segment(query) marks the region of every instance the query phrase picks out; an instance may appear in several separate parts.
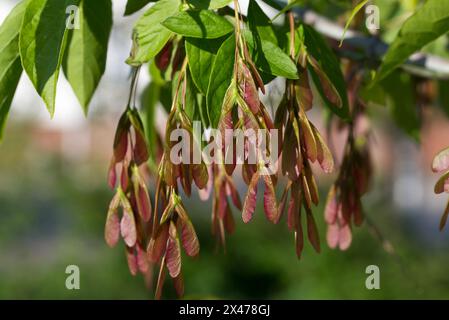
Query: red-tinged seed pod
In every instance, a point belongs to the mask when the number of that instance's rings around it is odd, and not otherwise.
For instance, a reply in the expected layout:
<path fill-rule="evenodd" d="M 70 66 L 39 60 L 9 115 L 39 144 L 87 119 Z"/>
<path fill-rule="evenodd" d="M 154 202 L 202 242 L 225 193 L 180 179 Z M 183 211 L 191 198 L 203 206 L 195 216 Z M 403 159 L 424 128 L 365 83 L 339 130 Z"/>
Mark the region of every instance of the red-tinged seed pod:
<path fill-rule="evenodd" d="M 161 262 L 159 271 L 158 276 L 155 292 L 155 300 L 160 300 L 160 299 L 162 295 L 162 291 L 165 281 L 166 276 L 165 263 L 165 256 L 162 262 Z"/>
<path fill-rule="evenodd" d="M 300 220 L 299 221 L 296 227 L 295 235 L 296 253 L 299 260 L 301 257 L 304 246 L 304 238 L 302 225 Z M 298 218 L 299 219 L 300 219 L 300 215 Z"/>
<path fill-rule="evenodd" d="M 208 181 L 206 187 L 202 189 L 198 189 L 199 198 L 203 201 L 207 201 L 209 199 L 212 189 L 213 179 L 212 170 L 212 166 L 209 166 L 208 169 Z"/>
<path fill-rule="evenodd" d="M 437 182 L 434 189 L 435 194 L 440 194 L 444 192 L 449 193 L 449 171 L 442 176 L 440 178 Z"/>
<path fill-rule="evenodd" d="M 261 103 L 260 104 L 260 108 L 262 112 L 264 122 L 267 130 L 271 130 L 275 129 L 275 126 L 272 120 L 271 121 L 271 116 L 269 115 L 265 106 Z"/>
<path fill-rule="evenodd" d="M 207 185 L 209 178 L 207 167 L 204 162 L 199 163 L 201 164 L 195 164 L 191 165 L 192 174 L 194 179 L 195 183 L 199 189 L 204 189 Z"/>
<path fill-rule="evenodd" d="M 158 69 L 164 72 L 168 67 L 170 63 L 171 58 L 173 49 L 173 41 L 169 41 L 163 48 L 156 57 L 155 59 L 155 63 Z"/>
<path fill-rule="evenodd" d="M 351 217 L 351 206 L 349 198 L 349 193 L 347 190 L 346 192 L 342 192 L 341 203 L 341 217 L 339 216 L 340 219 L 342 224 L 344 223 L 345 224 L 350 223 Z"/>
<path fill-rule="evenodd" d="M 350 246 L 352 241 L 352 232 L 349 224 L 344 224 L 346 225 L 340 226 L 339 235 L 339 249 L 343 251 L 347 250 Z"/>
<path fill-rule="evenodd" d="M 333 223 L 335 224 L 329 224 L 327 230 L 326 238 L 329 248 L 334 249 L 338 246 L 339 243 L 340 229 L 337 223 Z"/>
<path fill-rule="evenodd" d="M 251 71 L 253 77 L 258 88 L 260 88 L 263 94 L 265 94 L 265 87 L 262 79 L 253 61 L 252 60 L 247 47 L 248 46 L 244 45 L 244 51 L 245 59 L 248 64 Z"/>
<path fill-rule="evenodd" d="M 287 225 L 290 231 L 291 231 L 295 230 L 298 223 L 297 214 L 301 212 L 301 206 L 297 192 L 298 191 L 294 192 L 294 189 L 292 189 L 292 193 L 290 199 L 288 208 L 287 212 Z"/>
<path fill-rule="evenodd" d="M 307 230 L 309 242 L 310 242 L 317 253 L 321 252 L 320 251 L 320 242 L 318 232 L 318 230 L 313 216 L 309 209 L 306 208 L 307 214 L 306 213 L 307 223 Z"/>
<path fill-rule="evenodd" d="M 129 131 L 131 124 L 128 117 L 128 113 L 126 110 L 122 115 L 119 121 L 116 131 L 114 139 L 113 147 L 114 155 L 114 159 L 116 163 L 121 162 L 125 158 L 127 151 L 128 147 Z"/>
<path fill-rule="evenodd" d="M 272 178 L 270 175 L 264 175 L 263 177 L 265 189 L 264 190 L 264 210 L 267 218 L 270 222 L 277 223 L 279 214 L 277 201 L 276 199 L 276 195 Z"/>
<path fill-rule="evenodd" d="M 177 277 L 173 278 L 173 282 L 176 293 L 178 297 L 178 298 L 182 298 L 184 294 L 184 282 L 183 277 L 181 272 Z"/>
<path fill-rule="evenodd" d="M 255 173 L 254 173 L 249 184 L 248 191 L 243 205 L 242 216 L 244 223 L 248 223 L 252 218 L 256 207 L 257 193 L 257 185 L 259 178 L 259 173 L 257 172 Z"/>
<path fill-rule="evenodd" d="M 242 209 L 242 203 L 239 194 L 236 189 L 231 179 L 229 177 L 227 180 L 227 184 L 226 184 L 228 192 L 228 195 L 230 195 L 233 203 L 236 208 L 241 211 Z"/>
<path fill-rule="evenodd" d="M 147 249 L 147 254 L 149 261 L 153 263 L 157 263 L 165 253 L 168 237 L 169 226 L 167 222 L 159 226 L 157 230 L 155 235 L 150 239 Z"/>
<path fill-rule="evenodd" d="M 126 191 L 128 189 L 129 183 L 129 173 L 128 166 L 126 162 L 125 161 L 122 165 L 120 181 L 120 185 L 122 189 L 122 190 Z"/>
<path fill-rule="evenodd" d="M 181 183 L 184 190 L 184 191 L 189 198 L 191 194 L 192 180 L 191 167 L 187 164 L 181 164 L 180 166 L 181 170 L 181 174 L 180 179 L 181 177 Z"/>
<path fill-rule="evenodd" d="M 182 245 L 187 255 L 194 257 L 198 255 L 199 253 L 200 247 L 197 235 L 193 226 L 192 222 L 188 219 L 179 219 L 180 225 L 181 232 Z"/>
<path fill-rule="evenodd" d="M 282 217 L 284 213 L 287 202 L 288 196 L 288 192 L 290 188 L 291 183 L 287 183 L 286 187 L 285 187 L 279 203 L 278 212 L 279 212 L 277 221 L 275 222 L 278 223 Z"/>
<path fill-rule="evenodd" d="M 226 210 L 228 206 L 228 203 L 226 197 L 226 191 L 224 187 L 224 186 L 223 182 L 220 186 L 218 193 L 219 197 L 218 202 L 218 215 L 219 219 L 223 220 L 225 215 Z"/>
<path fill-rule="evenodd" d="M 135 245 L 137 238 L 137 233 L 134 215 L 132 211 L 131 206 L 128 200 L 121 199 L 122 209 L 123 207 L 123 213 L 122 218 L 120 223 L 120 227 L 121 235 L 125 242 L 129 247 L 133 247 Z"/>
<path fill-rule="evenodd" d="M 353 208 L 352 212 L 353 210 L 354 223 L 356 226 L 360 226 L 363 222 L 363 218 L 362 205 L 359 197 L 354 199 Z"/>
<path fill-rule="evenodd" d="M 260 102 L 256 85 L 250 71 L 246 65 L 242 62 L 240 65 L 241 71 L 241 79 L 239 79 L 240 83 L 240 87 L 243 93 L 244 100 L 250 109 L 253 114 L 258 114 L 260 107 Z"/>
<path fill-rule="evenodd" d="M 149 155 L 148 150 L 143 131 L 137 130 L 135 130 L 135 141 L 133 153 L 134 156 L 134 160 L 137 165 L 140 165 L 144 163 L 149 159 Z"/>
<path fill-rule="evenodd" d="M 447 170 L 449 170 L 449 148 L 446 148 L 438 153 L 433 160 L 432 165 L 432 171 L 436 173 L 443 172 Z"/>
<path fill-rule="evenodd" d="M 299 76 L 299 80 L 295 81 L 295 85 L 294 86 L 295 90 L 295 94 L 298 105 L 306 111 L 310 110 L 312 108 L 313 104 L 313 94 L 309 84 L 309 80 L 307 70 L 304 70 Z"/>
<path fill-rule="evenodd" d="M 112 190 L 115 188 L 117 177 L 116 166 L 116 162 L 114 158 L 114 156 L 111 160 L 110 165 L 108 171 L 108 185 Z"/>
<path fill-rule="evenodd" d="M 337 201 L 336 187 L 332 186 L 328 194 L 326 203 L 324 217 L 325 215 L 325 222 L 330 225 L 332 225 L 336 222 L 338 214 L 338 211 L 339 205 Z"/>
<path fill-rule="evenodd" d="M 163 174 L 164 182 L 169 186 L 170 186 L 174 187 L 176 184 L 177 174 L 176 169 L 177 171 L 177 166 L 173 164 L 169 161 L 164 160 L 163 167 Z"/>
<path fill-rule="evenodd" d="M 318 188 L 316 182 L 309 164 L 307 162 L 304 168 L 305 176 L 308 184 L 311 198 L 312 202 L 316 205 L 318 205 L 319 201 L 319 197 Z"/>
<path fill-rule="evenodd" d="M 177 232 L 175 224 L 171 220 L 169 228 L 169 236 L 167 244 L 166 255 L 166 265 L 170 275 L 172 278 L 176 278 L 180 274 L 181 270 L 181 255 L 179 238 Z"/>
<path fill-rule="evenodd" d="M 317 147 L 317 159 L 321 167 L 325 173 L 330 173 L 333 171 L 334 167 L 334 163 L 333 156 L 320 134 L 316 128 L 312 123 L 311 126 L 315 139 Z"/>
<path fill-rule="evenodd" d="M 128 267 L 130 272 L 133 276 L 137 275 L 138 269 L 137 257 L 136 256 L 134 247 L 130 247 L 126 246 L 126 254 Z"/>
<path fill-rule="evenodd" d="M 224 226 L 227 233 L 230 234 L 234 233 L 235 229 L 235 223 L 234 218 L 230 209 L 228 205 L 224 221 Z"/>
<path fill-rule="evenodd" d="M 109 206 L 106 222 L 105 229 L 105 241 L 110 247 L 114 247 L 118 243 L 120 235 L 120 222 L 118 214 L 118 209 L 120 202 L 120 198 L 118 193 L 116 193 L 113 198 Z"/>
<path fill-rule="evenodd" d="M 300 111 L 300 124 L 302 131 L 306 148 L 307 154 L 307 156 L 312 163 L 316 161 L 317 159 L 318 152 L 317 151 L 317 144 L 315 138 L 315 136 L 311 127 L 311 125 L 304 112 L 305 111 Z"/>
<path fill-rule="evenodd" d="M 136 258 L 138 269 L 142 274 L 146 274 L 148 272 L 149 268 L 149 266 L 145 252 L 140 243 L 137 243 L 135 248 L 136 250 Z"/>
<path fill-rule="evenodd" d="M 140 215 L 145 222 L 147 222 L 150 220 L 152 212 L 152 208 L 150 199 L 148 193 L 147 189 L 144 183 L 143 182 L 139 184 L 138 185 L 136 189 L 135 187 L 135 192 L 137 207 Z"/>
<path fill-rule="evenodd" d="M 328 77 L 323 71 L 316 60 L 312 56 L 307 56 L 309 64 L 310 64 L 313 70 L 317 75 L 320 80 L 320 85 L 322 89 L 324 94 L 331 104 L 335 105 L 336 107 L 340 108 L 344 105 L 340 96 L 340 95 L 335 87 Z"/>
<path fill-rule="evenodd" d="M 295 135 L 293 129 L 291 125 L 287 125 L 284 141 L 283 145 L 281 166 L 282 168 L 282 174 L 288 177 L 292 181 L 298 180 L 298 173 L 296 169 L 296 163 L 291 159 L 298 159 L 298 162 L 302 163 L 301 154 L 297 148 L 298 146 L 295 142 Z"/>

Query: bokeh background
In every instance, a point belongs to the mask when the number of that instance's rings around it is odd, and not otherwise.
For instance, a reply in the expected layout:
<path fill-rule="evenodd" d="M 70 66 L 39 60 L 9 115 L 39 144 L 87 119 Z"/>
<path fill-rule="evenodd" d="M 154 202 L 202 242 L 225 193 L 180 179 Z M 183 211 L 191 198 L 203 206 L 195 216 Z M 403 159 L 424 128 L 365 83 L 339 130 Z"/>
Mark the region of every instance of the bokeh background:
<path fill-rule="evenodd" d="M 124 246 L 109 249 L 102 238 L 108 203 L 113 193 L 107 188 L 106 175 L 115 125 L 126 102 L 130 70 L 124 62 L 129 52 L 132 25 L 139 13 L 129 17 L 123 17 L 126 0 L 114 0 L 114 22 L 106 73 L 94 98 L 87 119 L 83 114 L 69 85 L 62 76 L 59 82 L 55 119 L 50 120 L 47 111 L 27 78 L 23 76 L 13 104 L 3 141 L 0 145 L 0 299 L 150 299 L 154 293 L 145 286 L 143 277 L 130 275 L 126 263 Z M 376 171 L 371 191 L 363 200 L 366 213 L 373 224 L 354 229 L 353 245 L 345 252 L 330 250 L 325 244 L 325 224 L 323 218 L 323 204 L 315 210 L 322 242 L 322 254 L 315 254 L 307 244 L 301 261 L 296 258 L 293 237 L 284 222 L 274 226 L 267 222 L 259 205 L 253 222 L 245 226 L 238 217 L 240 213 L 234 210 L 237 223 L 236 233 L 228 238 L 226 253 L 216 247 L 215 239 L 210 234 L 210 202 L 202 203 L 196 193 L 186 203 L 201 243 L 200 257 L 193 259 L 183 256 L 183 269 L 186 286 L 186 298 L 353 299 L 381 299 L 424 298 L 449 299 L 449 229 L 440 233 L 437 226 L 448 197 L 433 195 L 433 185 L 438 177 L 430 172 L 431 156 L 449 144 L 449 122 L 441 109 L 435 106 L 427 106 L 422 115 L 424 122 L 419 145 L 393 125 L 388 108 L 375 106 L 371 111 L 374 129 L 373 156 Z M 65 288 L 65 267 L 72 264 L 79 266 L 81 273 L 81 289 L 70 291 Z M 366 267 L 373 264 L 379 266 L 381 274 L 381 290 L 365 289 Z M 319 178 L 321 197 L 324 201 L 328 189 L 335 176 Z M 0 5 L 0 23 L 17 1 L 1 0 Z M 388 253 L 375 230 L 394 246 L 395 254 Z M 174 293 L 167 278 L 164 296 L 173 299 Z M 141 93 L 149 78 L 143 71 L 140 83 Z M 322 116 L 317 110 L 311 116 L 318 121 Z M 244 196 L 244 187 L 240 181 L 240 191 Z"/>

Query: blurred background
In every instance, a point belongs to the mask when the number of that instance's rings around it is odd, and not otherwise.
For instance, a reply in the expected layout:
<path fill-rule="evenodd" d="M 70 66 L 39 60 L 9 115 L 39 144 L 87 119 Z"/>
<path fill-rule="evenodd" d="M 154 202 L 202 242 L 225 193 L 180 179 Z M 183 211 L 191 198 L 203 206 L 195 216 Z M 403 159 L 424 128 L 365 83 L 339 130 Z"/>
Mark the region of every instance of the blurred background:
<path fill-rule="evenodd" d="M 43 104 L 25 75 L 21 78 L 0 148 L 0 299 L 150 299 L 154 293 L 145 286 L 142 276 L 133 277 L 129 274 L 123 245 L 109 249 L 103 239 L 103 230 L 109 201 L 113 194 L 107 187 L 106 178 L 115 126 L 126 103 L 130 70 L 124 62 L 129 52 L 132 26 L 139 13 L 129 17 L 123 17 L 126 0 L 114 0 L 114 26 L 112 31 L 106 72 L 94 98 L 86 119 L 67 81 L 60 76 L 55 117 L 51 121 Z M 194 259 L 182 257 L 187 298 L 347 299 L 385 299 L 422 298 L 449 299 L 449 229 L 438 232 L 439 220 L 448 198 L 433 194 L 433 185 L 439 177 L 430 171 L 431 158 L 442 148 L 449 146 L 449 122 L 440 107 L 428 106 L 424 111 L 420 145 L 393 125 L 388 107 L 373 106 L 370 112 L 373 116 L 374 140 L 372 144 L 375 176 L 370 193 L 362 199 L 365 211 L 375 227 L 366 224 L 354 230 L 353 245 L 345 252 L 330 250 L 325 243 L 325 223 L 323 219 L 323 203 L 314 211 L 320 230 L 322 253 L 317 255 L 308 244 L 300 261 L 296 258 L 293 234 L 288 231 L 285 221 L 275 226 L 267 222 L 259 205 L 253 223 L 244 226 L 239 217 L 241 212 L 234 211 L 237 223 L 236 233 L 227 239 L 227 252 L 217 248 L 210 231 L 211 202 L 202 203 L 195 192 L 186 203 L 201 243 L 200 257 Z M 80 290 L 67 290 L 65 286 L 65 268 L 73 264 L 79 266 L 81 275 Z M 367 265 L 377 265 L 380 269 L 380 290 L 366 290 Z M 335 176 L 323 176 L 318 179 L 323 201 Z M 17 1 L 2 0 L 0 4 L 0 24 Z M 386 253 L 375 229 L 395 247 L 395 254 Z M 175 298 L 170 281 L 167 277 L 164 298 Z M 147 74 L 142 72 L 140 92 L 149 81 Z M 311 116 L 318 121 L 322 116 L 317 109 Z M 244 194 L 244 187 L 239 179 L 242 198 Z"/>

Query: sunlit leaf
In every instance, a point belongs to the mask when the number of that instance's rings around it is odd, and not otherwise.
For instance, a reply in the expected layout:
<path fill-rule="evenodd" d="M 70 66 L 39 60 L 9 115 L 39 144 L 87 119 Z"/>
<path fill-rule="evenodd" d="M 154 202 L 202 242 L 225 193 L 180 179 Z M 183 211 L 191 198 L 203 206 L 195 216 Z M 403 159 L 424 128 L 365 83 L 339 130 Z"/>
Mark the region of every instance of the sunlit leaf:
<path fill-rule="evenodd" d="M 162 25 L 173 32 L 183 36 L 188 37 L 212 39 L 221 37 L 233 31 L 234 29 L 233 25 L 223 17 L 216 14 L 212 11 L 206 10 L 189 10 L 180 12 L 168 18 L 162 22 Z"/>
<path fill-rule="evenodd" d="M 357 14 L 365 5 L 369 0 L 362 0 L 361 2 L 356 5 L 352 11 L 350 16 L 347 21 L 345 25 L 343 33 L 339 46 L 341 47 L 341 46 L 343 42 L 347 31 L 352 21 Z"/>
<path fill-rule="evenodd" d="M 419 7 L 413 15 L 404 22 L 397 36 L 389 48 L 377 73 L 374 81 L 379 81 L 383 79 L 404 62 L 410 55 L 419 50 L 432 41 L 449 31 L 449 0 L 427 0 L 423 5 Z"/>
<path fill-rule="evenodd" d="M 111 0 L 81 0 L 79 6 L 78 14 L 79 18 L 79 29 L 70 30 L 68 36 L 69 40 L 65 53 L 63 63 L 63 69 L 66 77 L 73 89 L 85 113 L 87 114 L 89 104 L 94 93 L 106 68 L 106 61 L 109 37 L 112 26 L 112 5 Z"/>
<path fill-rule="evenodd" d="M 149 61 L 156 56 L 165 45 L 172 35 L 173 33 L 160 23 L 180 10 L 180 0 L 159 0 L 139 18 L 134 28 L 133 35 L 133 47 L 130 56 L 126 62 L 131 65 L 137 66 Z"/>
<path fill-rule="evenodd" d="M 79 0 L 33 0 L 28 3 L 23 19 L 19 42 L 22 65 L 38 93 L 43 99 L 51 116 L 53 116 L 55 110 L 56 90 L 60 70 L 67 41 L 68 28 L 66 28 L 67 17 L 66 12 L 67 7 L 74 5 L 78 5 Z"/>
<path fill-rule="evenodd" d="M 14 95 L 22 73 L 22 69 L 19 52 L 19 34 L 20 28 L 24 14 L 27 5 L 27 1 L 23 1 L 14 8 L 6 18 L 0 28 L 0 111 L 0 141 L 2 138 L 4 129 Z"/>

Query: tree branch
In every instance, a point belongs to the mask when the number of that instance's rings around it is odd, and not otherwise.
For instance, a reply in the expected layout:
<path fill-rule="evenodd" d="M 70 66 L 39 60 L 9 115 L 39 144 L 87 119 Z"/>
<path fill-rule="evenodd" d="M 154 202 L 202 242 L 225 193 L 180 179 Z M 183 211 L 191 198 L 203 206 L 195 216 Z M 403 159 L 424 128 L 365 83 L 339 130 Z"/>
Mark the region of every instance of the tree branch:
<path fill-rule="evenodd" d="M 377 37 L 371 36 L 367 36 L 359 32 L 349 29 L 346 33 L 343 47 L 336 49 L 344 56 L 354 56 L 353 52 L 356 51 L 357 55 L 361 55 L 371 62 L 380 63 L 389 46 Z M 403 69 L 412 74 L 428 78 L 449 79 L 449 61 L 440 57 L 434 55 L 422 53 L 414 53 L 402 66 Z M 339 42 L 343 35 L 344 28 L 327 18 L 322 16 L 311 10 L 296 7 L 293 10 L 296 16 L 305 23 L 313 27 L 324 36 Z M 288 0 L 273 0 L 271 1 L 283 7 L 287 4 Z"/>

